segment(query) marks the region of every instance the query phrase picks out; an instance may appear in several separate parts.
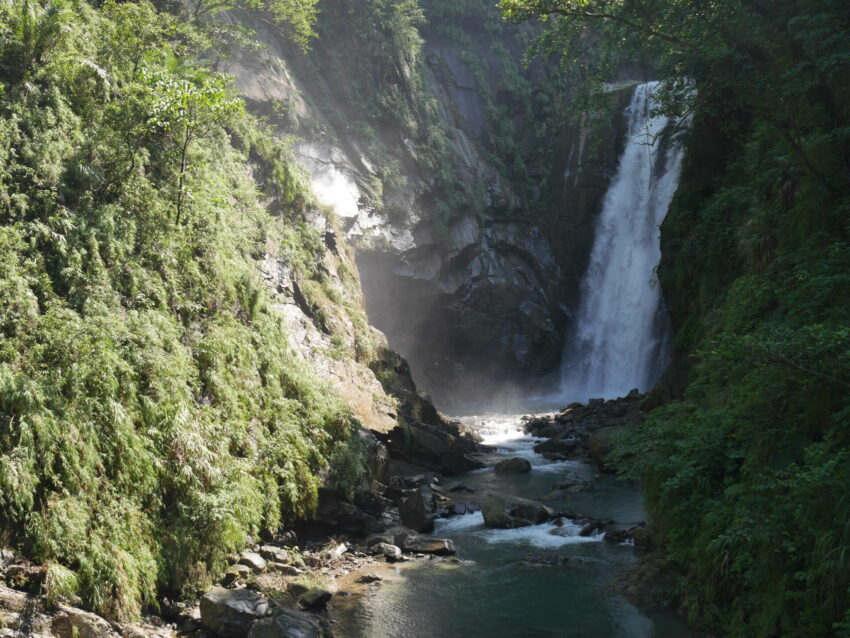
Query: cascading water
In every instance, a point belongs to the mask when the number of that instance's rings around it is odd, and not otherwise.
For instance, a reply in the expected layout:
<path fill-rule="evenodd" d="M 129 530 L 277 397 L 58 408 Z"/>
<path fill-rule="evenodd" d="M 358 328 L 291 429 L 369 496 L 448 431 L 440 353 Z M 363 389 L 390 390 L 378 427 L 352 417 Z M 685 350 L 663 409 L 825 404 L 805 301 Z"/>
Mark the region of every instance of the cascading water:
<path fill-rule="evenodd" d="M 677 140 L 666 135 L 674 122 L 669 117 L 653 113 L 657 105 L 654 94 L 659 87 L 659 82 L 650 82 L 636 87 L 627 112 L 628 136 L 618 169 L 607 193 L 597 222 L 589 266 L 581 285 L 579 307 L 572 336 L 565 351 L 562 378 L 562 393 L 567 400 L 584 401 L 592 397 L 612 398 L 624 395 L 634 387 L 646 392 L 656 383 L 668 362 L 668 320 L 655 272 L 660 260 L 660 228 L 678 184 L 683 151 Z"/>

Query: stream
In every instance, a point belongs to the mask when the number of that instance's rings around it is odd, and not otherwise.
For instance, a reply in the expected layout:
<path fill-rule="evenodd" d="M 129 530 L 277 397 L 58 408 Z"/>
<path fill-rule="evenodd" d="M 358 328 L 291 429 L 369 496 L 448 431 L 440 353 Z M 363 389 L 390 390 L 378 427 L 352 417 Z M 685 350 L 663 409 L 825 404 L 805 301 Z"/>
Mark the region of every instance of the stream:
<path fill-rule="evenodd" d="M 460 564 L 446 561 L 414 561 L 397 564 L 381 584 L 334 606 L 335 634 L 341 638 L 388 638 L 539 637 L 550 636 L 585 638 L 683 638 L 690 635 L 684 625 L 670 612 L 649 613 L 639 610 L 610 586 L 617 573 L 637 561 L 638 554 L 632 545 L 606 543 L 601 536 L 581 537 L 579 527 L 568 522 L 560 528 L 553 523 L 508 530 L 485 528 L 480 512 L 438 520 L 434 535 L 454 539 Z M 494 450 L 482 457 L 489 467 L 452 478 L 482 493 L 490 491 L 543 501 L 552 508 L 574 511 L 631 524 L 645 520 L 638 488 L 608 475 L 596 476 L 595 467 L 579 461 L 551 462 L 532 451 L 536 440 L 523 432 L 519 414 L 464 417 L 463 422 L 477 430 Z M 580 493 L 557 492 L 558 498 L 552 499 L 552 484 L 567 476 L 593 480 L 593 490 Z M 497 461 L 514 456 L 522 456 L 533 464 L 529 474 L 496 474 L 492 467 Z M 527 554 L 554 553 L 571 559 L 566 565 L 556 567 L 526 566 L 521 563 Z"/>

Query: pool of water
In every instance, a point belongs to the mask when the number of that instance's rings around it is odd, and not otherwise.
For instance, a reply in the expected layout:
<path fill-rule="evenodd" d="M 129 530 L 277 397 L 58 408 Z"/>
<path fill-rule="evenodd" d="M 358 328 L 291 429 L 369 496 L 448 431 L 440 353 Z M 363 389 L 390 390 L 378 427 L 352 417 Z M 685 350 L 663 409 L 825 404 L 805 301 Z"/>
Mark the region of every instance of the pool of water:
<path fill-rule="evenodd" d="M 691 634 L 671 612 L 642 612 L 609 586 L 618 572 L 638 559 L 633 546 L 607 543 L 600 537 L 579 537 L 579 527 L 568 523 L 560 527 L 551 523 L 512 530 L 485 529 L 480 512 L 438 521 L 434 535 L 453 538 L 461 565 L 440 561 L 418 561 L 398 566 L 394 577 L 355 600 L 340 614 L 335 633 L 342 638 L 526 637 L 625 638 L 685 638 Z M 575 494 L 552 491 L 553 484 L 567 476 L 590 479 L 595 477 L 595 468 L 579 462 L 551 462 L 532 452 L 535 440 L 521 432 L 519 415 L 464 417 L 465 422 L 480 432 L 498 450 L 482 459 L 490 465 L 506 457 L 521 456 L 532 462 L 532 472 L 519 475 L 499 475 L 490 467 L 453 478 L 482 493 L 490 491 L 541 500 L 552 508 L 612 519 L 620 523 L 634 523 L 644 519 L 639 489 L 607 476 L 597 477 L 593 491 Z M 521 563 L 528 554 L 554 554 L 571 559 L 562 567 L 525 566 Z"/>

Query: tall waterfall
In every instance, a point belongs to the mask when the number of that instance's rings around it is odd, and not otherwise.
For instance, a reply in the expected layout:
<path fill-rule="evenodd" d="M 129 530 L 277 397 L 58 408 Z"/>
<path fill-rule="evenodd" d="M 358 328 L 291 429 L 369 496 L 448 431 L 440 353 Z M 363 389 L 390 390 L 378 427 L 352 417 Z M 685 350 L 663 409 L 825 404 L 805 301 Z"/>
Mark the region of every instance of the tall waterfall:
<path fill-rule="evenodd" d="M 569 400 L 584 401 L 591 397 L 613 398 L 624 395 L 634 387 L 646 392 L 656 383 L 668 363 L 668 319 L 655 271 L 660 261 L 660 228 L 678 184 L 683 152 L 680 143 L 664 135 L 672 123 L 669 117 L 652 114 L 657 104 L 653 95 L 660 83 L 651 82 L 637 86 L 627 112 L 628 136 L 618 169 L 606 195 L 596 225 L 594 242 L 587 271 L 581 284 L 579 306 L 572 337 L 568 339 L 562 370 L 562 393 Z"/>

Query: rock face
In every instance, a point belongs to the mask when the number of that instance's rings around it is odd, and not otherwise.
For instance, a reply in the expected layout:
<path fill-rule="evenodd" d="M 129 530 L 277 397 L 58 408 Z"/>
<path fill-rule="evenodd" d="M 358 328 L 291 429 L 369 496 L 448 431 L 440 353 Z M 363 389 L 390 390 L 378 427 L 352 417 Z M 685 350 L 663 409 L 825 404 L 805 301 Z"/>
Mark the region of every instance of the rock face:
<path fill-rule="evenodd" d="M 259 593 L 246 589 L 232 590 L 218 587 L 207 592 L 201 600 L 200 608 L 202 623 L 222 638 L 241 638 L 247 635 L 254 622 L 266 616 L 270 610 L 269 601 Z"/>
<path fill-rule="evenodd" d="M 509 384 L 525 387 L 558 369 L 565 332 L 591 242 L 593 219 L 617 161 L 622 125 L 619 119 L 592 127 L 547 116 L 546 104 L 559 100 L 541 65 L 522 79 L 535 84 L 530 103 L 507 72 L 520 64 L 525 37 L 517 27 L 499 25 L 499 39 L 512 63 L 493 53 L 492 31 L 479 20 L 452 23 L 465 32 L 455 41 L 440 34 L 439 15 L 424 30 L 424 50 L 399 51 L 396 59 L 383 60 L 379 87 L 365 65 L 351 64 L 360 42 L 351 38 L 358 12 L 349 2 L 326 0 L 316 28 L 321 34 L 306 58 L 292 55 L 276 33 L 261 21 L 242 16 L 268 46 L 265 51 L 245 50 L 229 63 L 238 86 L 256 112 L 267 116 L 286 134 L 297 136 L 296 156 L 309 175 L 318 201 L 333 209 L 340 222 L 340 237 L 358 247 L 358 264 L 372 323 L 387 334 L 391 345 L 412 360 L 422 387 L 446 404 L 450 401 L 490 398 L 493 388 Z M 397 93 L 419 101 L 416 85 L 430 85 L 437 110 L 436 121 L 422 118 L 433 107 L 415 103 L 394 111 L 412 113 L 413 122 L 388 115 L 373 135 L 358 135 L 377 115 L 360 109 L 351 95 Z M 423 131 L 437 126 L 446 141 L 438 165 L 458 176 L 455 185 L 445 185 L 429 154 L 433 149 Z M 322 362 L 347 384 L 362 372 Z M 364 393 L 350 395 L 363 413 L 372 412 Z M 495 8 L 484 10 L 483 20 L 499 24 L 499 14 Z"/>
<path fill-rule="evenodd" d="M 553 513 L 551 509 L 537 502 L 512 496 L 491 494 L 484 501 L 481 506 L 482 515 L 486 526 L 496 528 L 515 528 L 544 523 L 552 517 Z"/>
<path fill-rule="evenodd" d="M 531 471 L 531 465 L 528 460 L 518 457 L 514 457 L 498 462 L 494 467 L 494 471 L 503 474 L 512 474 L 527 473 Z"/>

